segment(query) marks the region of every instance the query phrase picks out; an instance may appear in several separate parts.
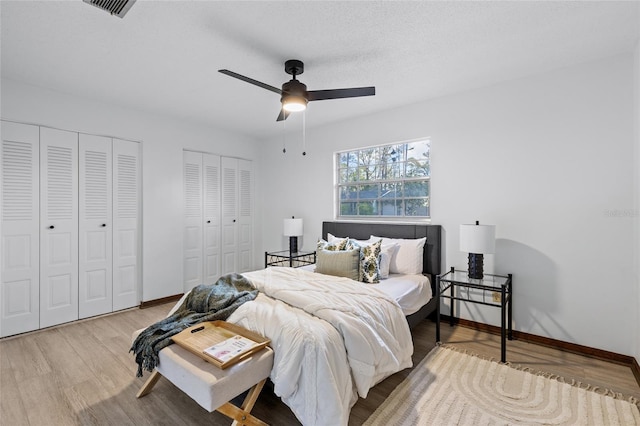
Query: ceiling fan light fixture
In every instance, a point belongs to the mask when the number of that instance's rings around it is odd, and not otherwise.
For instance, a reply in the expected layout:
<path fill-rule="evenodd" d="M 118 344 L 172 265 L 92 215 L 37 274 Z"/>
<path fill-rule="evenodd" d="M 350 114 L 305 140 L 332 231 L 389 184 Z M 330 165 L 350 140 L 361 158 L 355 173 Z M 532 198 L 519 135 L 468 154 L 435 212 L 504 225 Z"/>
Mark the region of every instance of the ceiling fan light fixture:
<path fill-rule="evenodd" d="M 296 112 L 305 111 L 307 104 L 307 100 L 302 96 L 293 95 L 289 95 L 282 98 L 282 105 L 284 110 L 290 112 Z"/>
<path fill-rule="evenodd" d="M 283 84 L 281 89 L 261 82 L 225 69 L 218 70 L 219 72 L 262 88 L 281 95 L 281 103 L 282 107 L 276 120 L 281 121 L 286 120 L 290 113 L 304 111 L 309 101 L 315 101 L 333 99 L 350 98 L 375 95 L 375 86 L 350 88 L 321 90 L 308 91 L 307 86 L 295 78 L 304 72 L 304 65 L 302 61 L 293 59 L 285 61 L 285 72 L 293 77 L 291 80 Z"/>

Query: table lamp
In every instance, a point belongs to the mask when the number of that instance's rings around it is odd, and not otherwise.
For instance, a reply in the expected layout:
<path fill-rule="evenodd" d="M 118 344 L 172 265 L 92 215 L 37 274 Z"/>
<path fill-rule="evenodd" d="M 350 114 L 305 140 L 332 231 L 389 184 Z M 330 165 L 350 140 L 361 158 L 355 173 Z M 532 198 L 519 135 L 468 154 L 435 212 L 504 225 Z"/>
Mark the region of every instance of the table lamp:
<path fill-rule="evenodd" d="M 284 232 L 284 236 L 289 236 L 289 253 L 298 253 L 298 247 L 297 242 L 298 236 L 303 235 L 303 219 L 297 219 L 293 217 L 290 219 L 284 219 L 284 226 L 283 224 Z"/>
<path fill-rule="evenodd" d="M 466 224 L 460 225 L 460 251 L 468 252 L 468 277 L 474 279 L 483 279 L 483 254 L 491 254 L 495 252 L 495 225 L 480 225 L 477 220 L 475 224 Z"/>

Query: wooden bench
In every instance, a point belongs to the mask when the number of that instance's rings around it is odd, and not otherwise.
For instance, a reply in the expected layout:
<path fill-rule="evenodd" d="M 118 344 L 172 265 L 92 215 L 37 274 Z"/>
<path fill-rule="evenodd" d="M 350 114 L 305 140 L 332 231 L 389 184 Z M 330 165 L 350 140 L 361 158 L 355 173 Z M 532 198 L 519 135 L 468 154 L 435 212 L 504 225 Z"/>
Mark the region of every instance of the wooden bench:
<path fill-rule="evenodd" d="M 137 394 L 138 398 L 145 396 L 150 392 L 161 376 L 166 378 L 200 405 L 209 412 L 218 411 L 234 420 L 233 424 L 248 425 L 267 425 L 250 413 L 272 369 L 273 363 L 273 352 L 271 348 L 267 347 L 240 362 L 225 369 L 221 369 L 177 345 L 173 344 L 159 351 L 159 364 Z M 230 401 L 249 389 L 249 393 L 240 407 L 233 405 Z"/>

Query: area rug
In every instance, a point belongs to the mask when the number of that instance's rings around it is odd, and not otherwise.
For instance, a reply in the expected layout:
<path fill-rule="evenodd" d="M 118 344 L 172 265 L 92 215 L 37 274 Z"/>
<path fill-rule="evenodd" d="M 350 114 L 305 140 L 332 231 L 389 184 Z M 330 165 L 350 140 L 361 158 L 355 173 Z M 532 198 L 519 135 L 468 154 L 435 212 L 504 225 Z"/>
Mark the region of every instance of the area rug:
<path fill-rule="evenodd" d="M 639 400 L 632 398 L 624 398 L 620 395 L 579 383 L 567 383 L 560 378 L 544 374 L 535 374 L 527 370 L 485 359 L 444 346 L 438 346 L 432 350 L 371 416 L 363 425 L 369 426 L 404 425 L 610 425 L 640 425 Z"/>

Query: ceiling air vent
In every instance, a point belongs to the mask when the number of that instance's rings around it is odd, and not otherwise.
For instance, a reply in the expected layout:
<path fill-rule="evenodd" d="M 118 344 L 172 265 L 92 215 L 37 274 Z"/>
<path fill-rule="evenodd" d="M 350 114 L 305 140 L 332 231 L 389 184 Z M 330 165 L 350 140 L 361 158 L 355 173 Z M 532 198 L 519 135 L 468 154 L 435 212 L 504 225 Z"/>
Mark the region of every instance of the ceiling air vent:
<path fill-rule="evenodd" d="M 84 2 L 95 6 L 110 13 L 110 14 L 123 18 L 124 16 L 135 2 L 137 0 L 83 0 Z"/>

